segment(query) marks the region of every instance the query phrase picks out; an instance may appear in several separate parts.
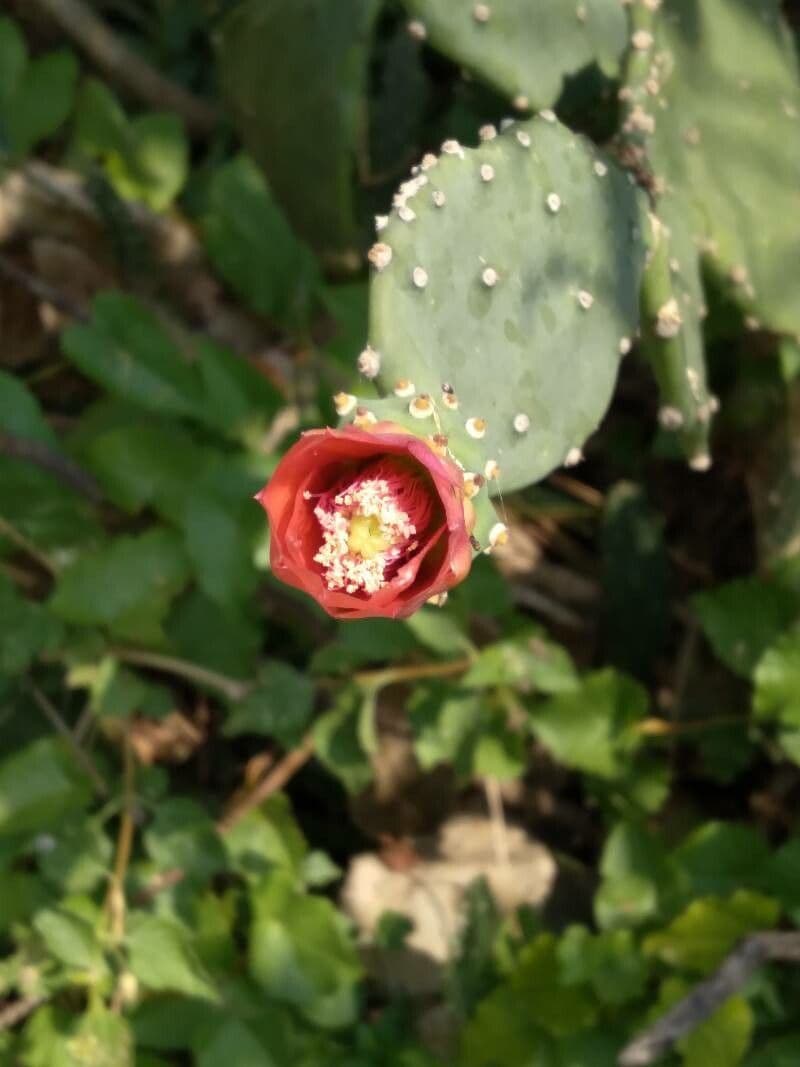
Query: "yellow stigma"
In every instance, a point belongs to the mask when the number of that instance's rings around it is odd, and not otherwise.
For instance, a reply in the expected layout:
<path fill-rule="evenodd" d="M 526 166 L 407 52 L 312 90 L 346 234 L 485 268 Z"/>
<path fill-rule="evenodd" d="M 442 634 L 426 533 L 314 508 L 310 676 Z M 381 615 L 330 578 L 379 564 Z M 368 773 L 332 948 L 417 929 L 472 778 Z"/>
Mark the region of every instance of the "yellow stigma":
<path fill-rule="evenodd" d="M 367 560 L 373 559 L 380 553 L 385 551 L 391 546 L 391 542 L 387 537 L 381 526 L 379 519 L 375 516 L 368 516 L 358 515 L 351 518 L 348 539 L 348 550 L 351 554 L 358 555 Z"/>

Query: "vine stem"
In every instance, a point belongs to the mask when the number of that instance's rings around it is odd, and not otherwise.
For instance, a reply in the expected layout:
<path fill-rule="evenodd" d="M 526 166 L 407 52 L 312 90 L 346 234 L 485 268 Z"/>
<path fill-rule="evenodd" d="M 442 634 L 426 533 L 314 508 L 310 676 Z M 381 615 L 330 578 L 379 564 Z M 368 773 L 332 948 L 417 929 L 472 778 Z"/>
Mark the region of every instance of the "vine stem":
<path fill-rule="evenodd" d="M 390 685 L 427 678 L 448 677 L 466 672 L 472 664 L 472 657 L 465 656 L 454 660 L 439 662 L 409 665 L 375 671 L 366 671 L 355 674 L 354 679 L 361 686 L 377 689 Z"/>
<path fill-rule="evenodd" d="M 243 700 L 253 689 L 255 683 L 232 678 L 223 674 L 179 658 L 125 646 L 111 648 L 111 654 L 122 662 L 167 673 L 197 684 L 207 686 L 219 692 L 228 699 L 235 702 Z"/>

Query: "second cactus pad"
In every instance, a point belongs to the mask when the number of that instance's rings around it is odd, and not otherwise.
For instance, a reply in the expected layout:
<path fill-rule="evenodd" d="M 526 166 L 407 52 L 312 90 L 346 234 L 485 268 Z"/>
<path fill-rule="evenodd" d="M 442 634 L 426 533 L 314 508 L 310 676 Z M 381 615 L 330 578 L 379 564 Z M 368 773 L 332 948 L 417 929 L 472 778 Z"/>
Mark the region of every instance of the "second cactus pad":
<path fill-rule="evenodd" d="M 538 0 L 534 5 L 528 0 L 492 0 L 488 4 L 469 0 L 405 0 L 406 7 L 417 19 L 418 30 L 439 50 L 518 102 L 522 110 L 553 105 L 560 95 L 566 78 L 595 63 L 609 76 L 616 76 L 627 41 L 625 10 L 618 0 Z"/>
<path fill-rule="evenodd" d="M 432 432 L 447 436 L 453 453 L 479 472 L 478 460 L 495 461 L 503 474 L 492 485 L 506 491 L 533 483 L 561 464 L 575 461 L 609 404 L 621 354 L 627 351 L 638 325 L 638 301 L 643 252 L 637 192 L 625 174 L 547 112 L 529 122 L 510 125 L 502 135 L 483 130 L 484 142 L 474 150 L 446 141 L 440 156 L 426 156 L 414 177 L 401 188 L 370 256 L 374 269 L 370 300 L 370 344 L 378 388 L 392 400 L 381 405 L 384 418 L 393 405 L 405 415 L 420 395 L 426 400 L 410 413 L 425 416 L 432 406 Z"/>

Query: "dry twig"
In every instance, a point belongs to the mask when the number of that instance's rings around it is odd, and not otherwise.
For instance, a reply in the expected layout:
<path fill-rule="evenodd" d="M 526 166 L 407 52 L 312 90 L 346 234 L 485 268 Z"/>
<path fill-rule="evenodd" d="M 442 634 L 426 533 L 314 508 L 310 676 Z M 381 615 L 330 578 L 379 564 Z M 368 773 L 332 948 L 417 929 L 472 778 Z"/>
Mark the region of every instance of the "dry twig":
<path fill-rule="evenodd" d="M 38 300 L 51 305 L 61 313 L 80 321 L 86 321 L 87 317 L 81 308 L 60 290 L 20 267 L 4 255 L 0 254 L 0 273 L 16 284 L 25 289 Z"/>
<path fill-rule="evenodd" d="M 735 948 L 711 976 L 697 986 L 654 1024 L 634 1039 L 623 1049 L 618 1058 L 619 1067 L 647 1067 L 669 1050 L 675 1043 L 707 1019 L 726 1001 L 743 987 L 753 973 L 765 963 L 774 961 L 800 963 L 800 933 L 788 932 L 766 932 L 749 935 Z"/>
<path fill-rule="evenodd" d="M 268 797 L 282 789 L 294 775 L 314 754 L 314 736 L 309 732 L 298 746 L 287 753 L 280 762 L 265 775 L 252 790 L 244 794 L 240 800 L 236 801 L 219 822 L 218 829 L 222 834 L 229 831 L 248 814 L 263 803 Z"/>

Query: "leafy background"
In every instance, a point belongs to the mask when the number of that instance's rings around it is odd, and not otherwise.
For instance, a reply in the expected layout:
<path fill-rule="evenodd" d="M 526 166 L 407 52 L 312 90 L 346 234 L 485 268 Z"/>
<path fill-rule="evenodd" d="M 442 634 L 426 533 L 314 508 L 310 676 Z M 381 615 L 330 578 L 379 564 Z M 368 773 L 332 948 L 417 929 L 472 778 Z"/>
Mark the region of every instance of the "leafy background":
<path fill-rule="evenodd" d="M 613 17 L 593 52 L 570 37 L 555 74 L 546 32 L 484 57 L 448 30 L 443 4 L 240 0 L 96 0 L 89 13 L 162 79 L 153 92 L 86 54 L 80 20 L 65 34 L 55 2 L 5 2 L 0 29 L 0 1062 L 27 1067 L 374 1065 L 489 1067 L 611 1067 L 624 1043 L 714 969 L 744 934 L 800 923 L 800 601 L 798 455 L 797 269 L 771 258 L 775 320 L 758 321 L 731 300 L 729 280 L 704 271 L 709 314 L 699 341 L 720 406 L 710 472 L 687 469 L 674 434 L 657 427 L 657 386 L 637 352 L 624 361 L 613 407 L 579 467 L 502 500 L 512 538 L 439 608 L 405 621 L 337 624 L 270 577 L 264 516 L 251 500 L 299 429 L 330 421 L 330 393 L 355 387 L 353 359 L 366 338 L 365 226 L 417 158 L 449 135 L 474 144 L 480 124 L 501 119 L 519 89 L 604 145 L 614 135 L 624 33 Z M 794 1067 L 800 1046 L 800 968 L 766 966 L 661 1061 L 691 1067 Z M 452 912 L 427 922 L 413 891 L 445 868 L 457 885 Z M 779 190 L 760 184 L 759 209 L 778 235 L 796 225 Z M 721 41 L 737 24 L 738 0 L 714 0 Z M 427 44 L 406 31 L 408 14 L 431 19 Z M 559 33 L 560 5 L 543 4 L 542 26 Z M 730 173 L 753 170 L 743 141 Z"/>

